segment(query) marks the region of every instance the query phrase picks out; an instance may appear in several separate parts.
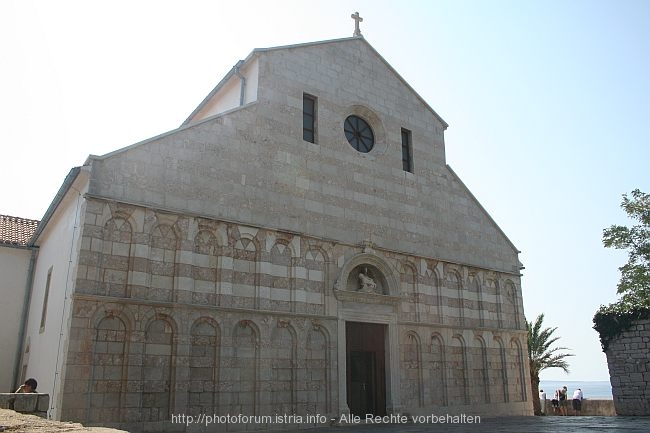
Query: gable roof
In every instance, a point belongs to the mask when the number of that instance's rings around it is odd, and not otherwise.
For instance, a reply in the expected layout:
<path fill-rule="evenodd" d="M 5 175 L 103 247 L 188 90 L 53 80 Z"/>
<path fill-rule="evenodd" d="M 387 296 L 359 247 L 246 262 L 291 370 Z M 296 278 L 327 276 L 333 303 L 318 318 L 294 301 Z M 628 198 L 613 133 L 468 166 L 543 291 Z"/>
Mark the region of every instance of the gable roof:
<path fill-rule="evenodd" d="M 5 215 L 0 215 L 0 245 L 22 246 L 26 246 L 33 235 L 40 221 Z"/>
<path fill-rule="evenodd" d="M 35 229 L 32 236 L 28 241 L 28 246 L 34 246 L 36 241 L 47 225 L 56 210 L 63 200 L 65 196 L 72 186 L 72 185 L 81 172 L 81 167 L 73 167 L 69 172 L 50 205 L 46 211 L 42 219 L 38 224 Z"/>
<path fill-rule="evenodd" d="M 417 98 L 443 125 L 445 129 L 449 126 L 435 111 L 412 87 L 372 46 L 363 36 L 354 36 L 350 37 L 304 43 L 273 47 L 265 48 L 256 48 L 243 60 L 238 61 L 216 86 L 204 99 L 180 126 L 185 126 L 189 124 L 191 120 L 212 98 L 230 79 L 242 66 L 250 61 L 255 56 L 261 53 L 299 48 L 304 48 L 318 45 L 339 43 L 359 40 L 366 44 L 370 49 L 380 60 Z"/>

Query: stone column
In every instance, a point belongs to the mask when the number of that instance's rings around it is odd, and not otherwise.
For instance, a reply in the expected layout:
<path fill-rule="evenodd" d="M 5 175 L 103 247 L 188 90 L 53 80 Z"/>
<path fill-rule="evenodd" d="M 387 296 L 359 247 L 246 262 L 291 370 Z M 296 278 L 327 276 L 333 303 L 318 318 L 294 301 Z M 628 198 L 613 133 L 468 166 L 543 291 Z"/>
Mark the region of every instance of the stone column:
<path fill-rule="evenodd" d="M 339 317 L 337 325 L 338 327 L 337 331 L 338 365 L 337 369 L 338 373 L 338 414 L 349 414 L 350 412 L 347 402 L 347 380 L 346 373 L 347 369 L 346 360 L 346 345 L 345 320 Z"/>
<path fill-rule="evenodd" d="M 393 321 L 388 324 L 388 332 L 386 346 L 386 367 L 387 381 L 386 406 L 386 410 L 388 414 L 397 414 L 401 413 L 402 409 L 400 393 L 399 336 L 399 328 L 396 322 Z"/>

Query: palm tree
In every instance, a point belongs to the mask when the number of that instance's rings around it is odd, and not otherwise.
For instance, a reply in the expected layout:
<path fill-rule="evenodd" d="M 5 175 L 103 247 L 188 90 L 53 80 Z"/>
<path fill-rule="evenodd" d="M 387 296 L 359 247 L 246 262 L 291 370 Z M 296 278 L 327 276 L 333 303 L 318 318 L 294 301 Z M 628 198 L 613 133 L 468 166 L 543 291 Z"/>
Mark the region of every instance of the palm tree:
<path fill-rule="evenodd" d="M 541 410 L 539 398 L 539 375 L 542 370 L 549 368 L 560 368 L 567 373 L 569 373 L 568 364 L 565 358 L 574 355 L 569 353 L 557 353 L 568 348 L 562 347 L 550 348 L 561 337 L 551 337 L 557 328 L 548 328 L 542 329 L 542 323 L 544 318 L 544 314 L 540 314 L 534 322 L 527 322 L 528 342 L 528 349 L 530 368 L 531 387 L 533 406 L 535 415 L 541 415 Z"/>

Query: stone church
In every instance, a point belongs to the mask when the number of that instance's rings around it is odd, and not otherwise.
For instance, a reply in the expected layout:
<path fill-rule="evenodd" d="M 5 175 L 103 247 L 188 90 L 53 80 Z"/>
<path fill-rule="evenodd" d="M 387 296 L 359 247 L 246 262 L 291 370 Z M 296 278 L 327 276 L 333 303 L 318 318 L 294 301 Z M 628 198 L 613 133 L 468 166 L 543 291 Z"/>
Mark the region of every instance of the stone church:
<path fill-rule="evenodd" d="M 262 415 L 300 415 L 306 424 L 320 424 L 306 415 L 325 415 L 328 423 L 342 414 L 405 414 L 532 415 L 518 251 L 446 162 L 444 136 L 447 124 L 360 34 L 347 38 L 256 50 L 233 67 L 178 129 L 105 155 L 89 157 L 82 167 L 73 168 L 27 246 L 34 252 L 29 287 L 28 318 L 18 356 L 20 377 L 38 377 L 40 391 L 51 393 L 50 413 L 55 418 L 148 431 L 186 431 L 185 424 L 172 423 L 172 415 L 255 415 L 247 425 L 232 423 L 211 427 L 224 430 L 295 428 L 296 418 L 280 426 Z"/>

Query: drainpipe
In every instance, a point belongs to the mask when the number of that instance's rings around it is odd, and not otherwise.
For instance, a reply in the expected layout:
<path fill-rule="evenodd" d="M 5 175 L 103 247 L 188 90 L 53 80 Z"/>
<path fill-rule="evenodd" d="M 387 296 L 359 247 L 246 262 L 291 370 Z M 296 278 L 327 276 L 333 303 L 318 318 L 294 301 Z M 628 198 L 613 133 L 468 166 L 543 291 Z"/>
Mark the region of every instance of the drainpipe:
<path fill-rule="evenodd" d="M 21 366 L 23 358 L 23 354 L 25 347 L 25 337 L 30 306 L 33 288 L 33 281 L 36 259 L 39 251 L 37 247 L 31 247 L 31 252 L 29 265 L 27 274 L 27 278 L 21 318 L 21 324 L 18 342 L 18 351 L 15 358 L 12 390 L 17 389 L 20 375 L 21 375 Z"/>
<path fill-rule="evenodd" d="M 240 85 L 240 106 L 243 106 L 244 104 L 245 91 L 246 79 L 240 72 L 240 67 L 244 62 L 245 61 L 241 60 L 234 66 L 234 70 L 235 74 L 240 78 L 241 87 Z"/>

